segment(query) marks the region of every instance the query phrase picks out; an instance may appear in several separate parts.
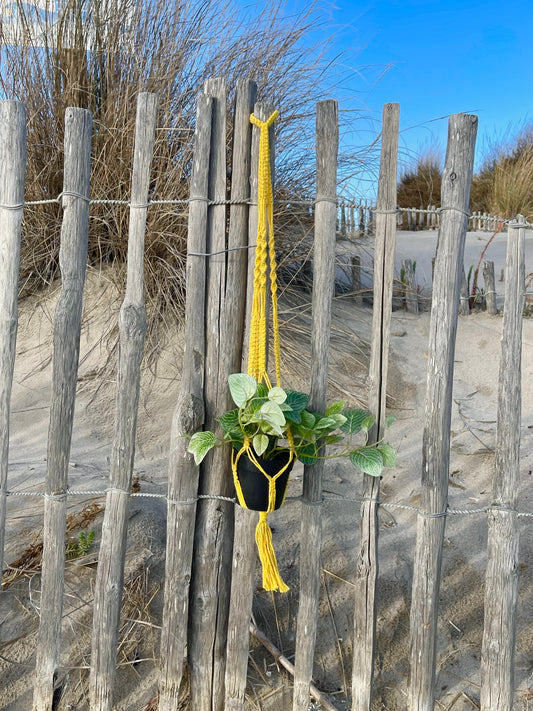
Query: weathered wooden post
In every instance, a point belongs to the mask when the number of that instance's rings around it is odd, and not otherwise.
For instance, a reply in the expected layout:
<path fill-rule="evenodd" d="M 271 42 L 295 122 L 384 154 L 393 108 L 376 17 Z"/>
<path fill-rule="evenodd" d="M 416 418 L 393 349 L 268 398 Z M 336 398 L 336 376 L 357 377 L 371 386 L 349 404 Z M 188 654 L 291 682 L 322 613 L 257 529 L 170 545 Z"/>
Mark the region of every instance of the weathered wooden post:
<path fill-rule="evenodd" d="M 483 275 L 485 286 L 485 291 L 487 312 L 492 315 L 497 315 L 498 311 L 496 303 L 495 274 L 494 269 L 494 262 L 492 261 L 484 260 L 482 266 Z"/>
<path fill-rule="evenodd" d="M 369 373 L 369 410 L 377 419 L 369 434 L 369 443 L 376 443 L 384 435 L 386 416 L 386 398 L 393 286 L 394 254 L 396 231 L 397 170 L 400 105 L 396 103 L 384 105 L 383 112 L 381 156 L 376 217 L 376 240 L 374 265 L 374 287 L 372 340 Z M 379 478 L 364 474 L 361 513 L 359 550 L 357 556 L 354 595 L 354 645 L 352 679 L 352 706 L 359 711 L 370 711 L 375 648 L 376 614 L 376 589 L 378 570 L 378 503 L 380 484 Z"/>
<path fill-rule="evenodd" d="M 326 398 L 332 301 L 334 289 L 335 251 L 335 237 L 334 224 L 336 209 L 337 161 L 339 132 L 337 101 L 321 101 L 317 105 L 316 130 L 316 199 L 312 312 L 310 409 L 324 412 L 326 405 Z M 309 692 L 313 669 L 313 661 L 316 638 L 321 572 L 321 551 L 322 535 L 321 518 L 322 484 L 324 460 L 319 460 L 312 466 L 305 466 L 303 486 L 300 561 L 300 591 L 297 627 L 293 711 L 306 711 L 309 707 Z"/>
<path fill-rule="evenodd" d="M 488 538 L 485 598 L 485 617 L 481 666 L 481 708 L 485 711 L 511 711 L 514 707 L 514 662 L 519 566 L 519 532 L 517 526 L 516 511 L 520 486 L 521 378 L 522 317 L 525 300 L 525 220 L 522 216 L 508 224 L 509 230 L 506 266 L 506 280 L 501 359 L 499 373 L 499 388 L 496 445 L 493 484 L 493 504 L 496 508 L 488 513 Z"/>
<path fill-rule="evenodd" d="M 354 292 L 354 297 L 356 305 L 360 307 L 363 305 L 363 299 L 361 291 L 361 260 L 360 256 L 355 256 L 351 258 L 352 291 Z"/>
<path fill-rule="evenodd" d="M 109 488 L 107 493 L 95 588 L 91 668 L 89 691 L 91 710 L 96 711 L 111 711 L 115 676 L 117 647 L 123 587 L 128 514 L 134 459 L 137 416 L 140 382 L 140 372 L 146 329 L 146 314 L 144 302 L 144 244 L 152 159 L 155 140 L 158 100 L 155 94 L 141 93 L 138 98 L 136 122 L 134 157 L 131 192 L 126 291 L 119 318 L 120 342 L 114 436 L 111 457 Z"/>
<path fill-rule="evenodd" d="M 347 228 L 346 215 L 346 206 L 344 202 L 340 207 L 341 207 L 341 219 L 340 230 L 341 236 L 344 240 L 346 237 Z"/>
<path fill-rule="evenodd" d="M 460 315 L 470 315 L 470 296 L 464 267 L 463 266 L 461 277 L 460 293 L 459 310 Z"/>
<path fill-rule="evenodd" d="M 205 314 L 206 246 L 208 203 L 208 175 L 209 169 L 212 114 L 212 99 L 202 93 L 198 98 L 194 153 L 190 185 L 188 224 L 185 326 L 185 344 L 180 392 L 172 422 L 169 458 L 169 471 L 167 513 L 166 569 L 160 657 L 161 665 L 159 711 L 173 711 L 177 707 L 187 643 L 189 600 L 189 585 L 191 572 L 199 472 L 192 454 L 187 452 L 189 437 L 202 427 L 204 419 L 203 387 L 205 354 Z"/>
<path fill-rule="evenodd" d="M 18 285 L 21 231 L 24 197 L 26 162 L 26 111 L 23 103 L 12 101 L 0 101 L 0 313 L 2 317 L 0 324 L 0 573 L 3 569 L 7 494 L 10 404 L 15 355 L 18 320 Z"/>
<path fill-rule="evenodd" d="M 220 498 L 206 498 L 198 502 L 195 531 L 195 547 L 193 559 L 189 615 L 188 657 L 191 686 L 192 707 L 199 711 L 222 711 L 224 704 L 224 691 L 227 629 L 231 583 L 231 563 L 233 540 L 234 503 Z M 209 173 L 209 198 L 212 203 L 208 216 L 207 264 L 206 353 L 204 380 L 205 428 L 222 434 L 216 416 L 229 409 L 228 375 L 234 370 L 235 352 L 241 353 L 241 342 L 230 342 L 226 312 L 228 282 L 226 268 L 226 184 L 227 180 L 226 149 L 226 83 L 222 77 L 207 80 L 203 91 L 213 99 L 210 166 Z M 211 497 L 231 496 L 233 492 L 229 448 L 223 447 L 210 452 L 200 466 L 199 495 Z"/>
<path fill-rule="evenodd" d="M 409 259 L 404 259 L 402 262 L 402 267 L 404 283 L 404 293 L 406 308 L 407 312 L 411 313 L 418 314 L 419 310 L 418 299 L 418 292 L 413 261 Z"/>
<path fill-rule="evenodd" d="M 54 316 L 52 395 L 48 436 L 47 469 L 45 483 L 44 517 L 40 622 L 37 648 L 33 706 L 35 711 L 52 711 L 54 679 L 60 653 L 65 557 L 65 538 L 69 456 L 71 443 L 77 380 L 83 292 L 87 258 L 89 222 L 89 193 L 92 125 L 92 113 L 78 108 L 67 108 L 65 116 L 63 206 L 64 211 L 61 232 L 60 261 L 62 288 Z"/>
<path fill-rule="evenodd" d="M 434 205 L 430 206 L 431 212 L 431 218 L 430 229 L 433 230 L 437 229 L 437 212 L 436 207 L 437 206 Z"/>
<path fill-rule="evenodd" d="M 477 124 L 477 117 L 465 113 L 450 116 L 446 160 L 442 178 L 441 223 L 435 269 L 428 354 L 428 370 L 423 447 L 420 511 L 418 518 L 410 624 L 410 682 L 408 702 L 410 711 L 434 711 L 434 693 L 437 619 L 442 553 L 446 514 L 449 470 L 449 449 L 454 355 L 461 276 L 463 261 Z"/>

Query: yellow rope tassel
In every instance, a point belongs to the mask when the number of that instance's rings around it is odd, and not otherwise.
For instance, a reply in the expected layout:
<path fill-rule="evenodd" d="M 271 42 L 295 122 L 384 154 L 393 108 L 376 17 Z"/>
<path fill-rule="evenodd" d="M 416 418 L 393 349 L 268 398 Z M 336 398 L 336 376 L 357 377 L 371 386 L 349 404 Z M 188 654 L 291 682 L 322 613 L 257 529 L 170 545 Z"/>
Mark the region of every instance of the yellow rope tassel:
<path fill-rule="evenodd" d="M 265 590 L 272 591 L 286 592 L 290 589 L 284 582 L 280 575 L 272 541 L 272 532 L 267 522 L 268 512 L 261 512 L 259 516 L 259 522 L 256 529 L 255 537 L 263 571 L 263 586 Z"/>

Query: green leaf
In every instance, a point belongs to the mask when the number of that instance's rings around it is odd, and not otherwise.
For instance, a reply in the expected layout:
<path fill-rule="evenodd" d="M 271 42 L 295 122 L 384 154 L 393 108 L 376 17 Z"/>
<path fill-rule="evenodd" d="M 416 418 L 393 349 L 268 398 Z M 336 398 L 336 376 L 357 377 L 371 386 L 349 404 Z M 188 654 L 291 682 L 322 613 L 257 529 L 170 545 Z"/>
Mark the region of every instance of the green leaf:
<path fill-rule="evenodd" d="M 281 404 L 285 402 L 287 398 L 287 394 L 283 388 L 275 386 L 269 390 L 268 395 L 268 399 L 278 404 Z"/>
<path fill-rule="evenodd" d="M 325 415 L 328 416 L 342 413 L 346 404 L 346 401 L 339 401 L 331 404 L 326 410 Z"/>
<path fill-rule="evenodd" d="M 314 415 L 307 410 L 303 410 L 301 414 L 301 423 L 305 429 L 312 429 L 315 427 L 316 419 Z"/>
<path fill-rule="evenodd" d="M 227 412 L 218 419 L 221 425 L 223 430 L 226 435 L 233 430 L 239 428 L 238 410 L 236 409 Z"/>
<path fill-rule="evenodd" d="M 356 434 L 363 429 L 363 425 L 365 421 L 369 416 L 368 411 L 359 409 L 347 409 L 343 411 L 343 414 L 346 418 L 346 422 L 339 428 L 346 434 Z"/>
<path fill-rule="evenodd" d="M 308 441 L 313 441 L 316 439 L 314 431 L 306 428 L 302 424 L 298 424 L 294 423 L 290 428 L 294 436 L 295 436 Z"/>
<path fill-rule="evenodd" d="M 228 382 L 232 398 L 237 406 L 240 407 L 253 397 L 257 389 L 257 382 L 252 376 L 242 373 L 237 373 L 229 375 Z"/>
<path fill-rule="evenodd" d="M 273 425 L 280 427 L 284 426 L 286 424 L 285 415 L 277 403 L 270 400 L 263 404 L 258 413 L 261 418 Z"/>
<path fill-rule="evenodd" d="M 329 430 L 336 429 L 337 425 L 336 420 L 332 417 L 323 417 L 315 424 L 315 429 L 319 430 L 323 430 L 327 429 Z"/>
<path fill-rule="evenodd" d="M 298 391 L 286 390 L 287 397 L 285 404 L 290 406 L 291 412 L 287 411 L 286 417 L 293 422 L 300 423 L 301 419 L 301 414 L 309 404 L 309 396 L 303 393 L 297 392 Z"/>
<path fill-rule="evenodd" d="M 397 416 L 392 414 L 386 417 L 386 428 L 390 427 L 397 419 Z"/>
<path fill-rule="evenodd" d="M 317 450 L 315 444 L 309 444 L 302 447 L 298 448 L 297 453 L 297 458 L 303 463 L 307 465 L 312 465 L 316 463 L 317 459 Z"/>
<path fill-rule="evenodd" d="M 258 383 L 257 385 L 257 389 L 256 393 L 258 397 L 265 398 L 269 397 L 268 396 L 268 387 L 263 383 Z"/>
<path fill-rule="evenodd" d="M 324 437 L 323 441 L 325 445 L 334 444 L 338 443 L 344 440 L 344 436 L 342 435 L 329 435 L 325 437 Z"/>
<path fill-rule="evenodd" d="M 381 474 L 383 467 L 383 458 L 380 452 L 374 448 L 363 449 L 357 450 L 350 455 L 351 463 L 365 473 L 371 476 L 377 477 Z"/>
<path fill-rule="evenodd" d="M 207 453 L 215 446 L 217 439 L 216 435 L 213 432 L 207 431 L 195 433 L 191 438 L 187 452 L 188 451 L 194 455 L 195 462 L 198 466 L 202 462 Z"/>
<path fill-rule="evenodd" d="M 253 447 L 257 455 L 260 456 L 265 452 L 268 446 L 269 442 L 268 436 L 261 433 L 254 436 L 253 441 Z"/>
<path fill-rule="evenodd" d="M 333 414 L 332 416 L 331 414 L 331 418 L 335 420 L 336 424 L 337 427 L 341 427 L 347 420 L 347 419 L 344 415 L 340 414 Z"/>
<path fill-rule="evenodd" d="M 361 427 L 363 430 L 367 431 L 374 425 L 375 421 L 375 417 L 372 415 L 368 415 L 364 420 Z"/>
<path fill-rule="evenodd" d="M 391 445 L 387 444 L 382 444 L 378 449 L 382 456 L 383 460 L 383 466 L 388 468 L 396 466 L 396 451 Z"/>

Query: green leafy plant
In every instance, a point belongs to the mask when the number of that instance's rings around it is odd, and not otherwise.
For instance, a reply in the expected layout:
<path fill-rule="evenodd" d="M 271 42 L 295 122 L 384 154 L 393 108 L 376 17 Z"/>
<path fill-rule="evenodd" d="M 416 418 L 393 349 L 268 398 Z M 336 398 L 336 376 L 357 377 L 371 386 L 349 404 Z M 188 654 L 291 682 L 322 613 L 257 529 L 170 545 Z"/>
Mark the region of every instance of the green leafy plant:
<path fill-rule="evenodd" d="M 395 467 L 396 453 L 392 446 L 386 443 L 368 444 L 368 433 L 376 419 L 367 411 L 360 409 L 345 409 L 345 401 L 333 402 L 323 414 L 309 410 L 309 395 L 296 391 L 279 387 L 270 388 L 246 374 L 238 373 L 229 376 L 229 388 L 236 407 L 223 414 L 219 419 L 224 434 L 222 440 L 212 431 L 197 432 L 191 438 L 188 451 L 194 455 L 196 464 L 200 464 L 208 452 L 214 447 L 229 443 L 239 450 L 247 438 L 256 455 L 266 460 L 274 459 L 280 452 L 289 448 L 291 442 L 297 458 L 305 464 L 312 465 L 323 456 L 322 451 L 326 445 L 344 444 L 342 452 L 329 456 L 338 457 L 347 456 L 355 467 L 372 476 L 379 476 L 384 467 Z M 355 447 L 352 439 L 360 433 L 366 434 L 365 442 Z M 395 418 L 391 416 L 387 420 L 388 427 Z"/>
<path fill-rule="evenodd" d="M 93 544 L 95 536 L 95 530 L 91 529 L 88 534 L 81 530 L 78 535 L 78 539 L 67 543 L 66 558 L 70 560 L 82 557 L 89 552 Z"/>

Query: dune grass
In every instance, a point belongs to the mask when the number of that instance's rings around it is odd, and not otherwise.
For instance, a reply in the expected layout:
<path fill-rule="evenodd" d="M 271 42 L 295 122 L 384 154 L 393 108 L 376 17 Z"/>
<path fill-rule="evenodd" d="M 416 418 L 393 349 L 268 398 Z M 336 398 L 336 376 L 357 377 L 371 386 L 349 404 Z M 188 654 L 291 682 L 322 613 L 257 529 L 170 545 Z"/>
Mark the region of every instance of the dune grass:
<path fill-rule="evenodd" d="M 258 82 L 259 98 L 271 101 L 282 110 L 277 129 L 276 189 L 280 204 L 278 219 L 281 228 L 289 222 L 308 221 L 309 209 L 291 208 L 284 198 L 309 198 L 314 180 L 314 156 L 308 145 L 314 144 L 314 106 L 339 79 L 333 67 L 326 64 L 323 55 L 326 45 L 309 48 L 306 38 L 321 25 L 321 11 L 313 3 L 303 12 L 289 15 L 281 2 L 247 8 L 230 0 L 172 0 L 72 0 L 56 15 L 43 11 L 37 20 L 29 16 L 24 0 L 14 0 L 20 20 L 18 41 L 0 46 L 0 96 L 26 102 L 28 115 L 27 201 L 58 197 L 62 188 L 64 113 L 67 105 L 91 109 L 94 117 L 91 189 L 92 199 L 129 199 L 136 100 L 139 91 L 155 91 L 159 96 L 159 119 L 152 175 L 151 199 L 187 199 L 197 96 L 208 76 L 225 76 L 229 88 L 228 105 L 232 106 L 237 78 L 249 77 Z M 148 211 L 145 270 L 149 326 L 147 351 L 156 351 L 162 323 L 179 318 L 184 306 L 187 206 L 153 206 Z M 29 293 L 53 281 L 59 270 L 60 205 L 48 204 L 25 209 L 21 265 L 21 294 Z M 96 204 L 91 207 L 89 250 L 90 264 L 116 263 L 120 280 L 127 253 L 128 207 Z M 228 165 L 231 160 L 230 130 L 228 126 Z"/>
<path fill-rule="evenodd" d="M 490 143 L 480 169 L 474 174 L 471 189 L 470 211 L 485 212 L 509 219 L 521 214 L 529 221 L 533 221 L 533 124 L 517 132 L 509 131 L 507 138 Z M 440 192 L 442 172 L 441 162 L 436 151 L 428 150 L 419 155 L 401 174 L 398 189 L 398 205 L 402 207 L 414 207 L 432 205 L 440 206 Z"/>

